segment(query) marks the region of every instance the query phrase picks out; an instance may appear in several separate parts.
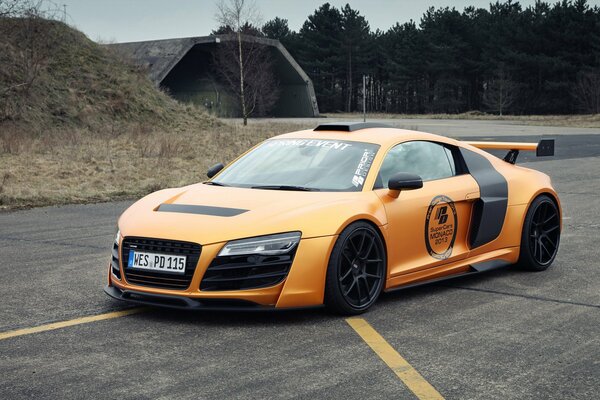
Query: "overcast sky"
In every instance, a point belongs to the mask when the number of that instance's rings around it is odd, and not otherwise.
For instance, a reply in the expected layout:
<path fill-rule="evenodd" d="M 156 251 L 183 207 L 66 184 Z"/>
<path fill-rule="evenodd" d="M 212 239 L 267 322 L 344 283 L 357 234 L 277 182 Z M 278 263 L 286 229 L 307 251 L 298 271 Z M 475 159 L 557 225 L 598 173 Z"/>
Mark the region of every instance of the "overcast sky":
<path fill-rule="evenodd" d="M 53 0 L 58 3 L 67 5 L 68 21 L 86 34 L 93 40 L 121 42 L 208 35 L 217 25 L 214 18 L 216 10 L 215 0 Z M 347 0 L 343 1 L 331 0 L 331 4 L 339 8 L 348 3 L 366 17 L 372 29 L 386 30 L 397 22 L 403 23 L 412 19 L 418 22 L 426 9 L 430 6 L 440 7 L 445 6 L 454 7 L 461 11 L 468 5 L 488 8 L 490 0 L 451 1 L 447 0 Z M 264 22 L 277 16 L 288 20 L 291 30 L 299 30 L 308 15 L 312 14 L 326 0 L 255 0 Z M 534 4 L 535 0 L 526 0 L 519 2 L 524 6 Z M 600 0 L 589 0 L 590 5 L 600 5 Z"/>

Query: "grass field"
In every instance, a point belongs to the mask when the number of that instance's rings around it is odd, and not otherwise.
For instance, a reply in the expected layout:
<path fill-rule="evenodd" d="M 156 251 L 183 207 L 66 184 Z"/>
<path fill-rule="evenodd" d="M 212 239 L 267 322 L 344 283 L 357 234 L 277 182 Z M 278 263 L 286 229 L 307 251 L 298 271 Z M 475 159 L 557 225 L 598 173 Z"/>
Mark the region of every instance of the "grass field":
<path fill-rule="evenodd" d="M 49 133 L 42 136 L 33 136 L 17 132 L 0 131 L 0 209 L 10 209 L 59 204 L 97 202 L 138 197 L 161 188 L 180 186 L 204 180 L 207 168 L 218 162 L 228 162 L 253 145 L 267 138 L 282 132 L 296 130 L 307 126 L 292 124 L 277 125 L 274 129 L 266 122 L 243 127 L 236 123 L 217 123 L 213 126 L 207 126 L 204 120 L 197 124 L 189 123 L 170 129 L 155 129 L 147 125 L 122 125 L 104 134 L 91 133 L 84 130 L 69 130 Z"/>

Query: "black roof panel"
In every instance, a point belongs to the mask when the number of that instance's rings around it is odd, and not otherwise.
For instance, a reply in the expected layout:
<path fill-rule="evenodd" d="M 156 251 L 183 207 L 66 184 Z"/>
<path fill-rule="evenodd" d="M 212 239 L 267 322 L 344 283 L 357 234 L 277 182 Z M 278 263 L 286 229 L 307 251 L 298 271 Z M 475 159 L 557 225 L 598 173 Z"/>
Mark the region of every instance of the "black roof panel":
<path fill-rule="evenodd" d="M 332 123 L 327 123 L 318 125 L 313 131 L 338 131 L 351 132 L 364 129 L 373 128 L 392 128 L 391 126 L 384 124 L 380 123 L 366 122 L 336 122 Z"/>

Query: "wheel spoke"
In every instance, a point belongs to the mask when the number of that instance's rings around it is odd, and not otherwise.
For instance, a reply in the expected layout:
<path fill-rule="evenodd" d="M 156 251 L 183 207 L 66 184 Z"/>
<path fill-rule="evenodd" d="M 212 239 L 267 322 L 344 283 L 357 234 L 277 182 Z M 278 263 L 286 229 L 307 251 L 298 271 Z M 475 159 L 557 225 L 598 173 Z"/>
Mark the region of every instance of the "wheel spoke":
<path fill-rule="evenodd" d="M 556 244 L 550 237 L 546 236 L 545 237 L 545 238 L 549 243 L 552 247 L 554 250 L 557 246 Z"/>
<path fill-rule="evenodd" d="M 357 257 L 361 258 L 360 257 L 362 253 L 366 239 L 367 234 L 365 230 L 365 232 L 362 232 L 360 244 L 358 248 Z"/>
<path fill-rule="evenodd" d="M 344 296 L 348 296 L 351 291 L 356 284 L 357 282 L 358 281 L 354 280 L 352 282 L 344 293 Z"/>
<path fill-rule="evenodd" d="M 339 278 L 340 282 L 346 279 L 352 272 L 352 267 L 350 267 L 346 273 L 344 275 Z"/>
<path fill-rule="evenodd" d="M 358 293 L 358 303 L 361 304 L 362 304 L 362 293 L 360 285 L 360 280 L 358 279 L 356 279 L 356 285 Z"/>
<path fill-rule="evenodd" d="M 552 232 L 558 229 L 560 227 L 557 225 L 554 226 L 545 230 L 546 235 L 547 234 Z"/>
<path fill-rule="evenodd" d="M 371 239 L 369 245 L 367 249 L 362 256 L 363 259 L 365 259 L 368 257 L 372 250 L 375 242 L 375 238 L 376 237 L 372 236 L 369 238 Z M 362 248 L 361 251 L 362 253 Z"/>
<path fill-rule="evenodd" d="M 550 257 L 552 254 L 546 247 L 543 243 L 541 239 L 539 241 L 541 249 L 543 249 Z"/>
<path fill-rule="evenodd" d="M 362 278 L 362 279 L 365 285 L 367 300 L 368 302 L 371 298 L 371 293 L 370 295 L 371 288 L 369 286 L 367 281 L 365 277 Z"/>
<path fill-rule="evenodd" d="M 556 217 L 558 215 L 555 213 L 554 212 L 551 216 L 545 219 L 544 220 L 541 224 L 543 225 L 546 224 Z"/>
<path fill-rule="evenodd" d="M 381 259 L 368 259 L 364 261 L 367 263 L 371 263 L 384 261 Z"/>
<path fill-rule="evenodd" d="M 377 279 L 381 279 L 381 275 L 373 274 L 369 273 L 365 273 L 365 277 L 368 277 Z"/>
<path fill-rule="evenodd" d="M 346 259 L 350 265 L 351 267 L 353 259 L 347 254 L 345 250 L 346 250 L 345 248 L 342 252 L 343 255 Z"/>
<path fill-rule="evenodd" d="M 373 286 L 369 284 L 367 276 L 365 275 L 363 278 L 365 282 L 365 284 L 367 288 L 369 291 L 370 292 L 372 290 Z"/>

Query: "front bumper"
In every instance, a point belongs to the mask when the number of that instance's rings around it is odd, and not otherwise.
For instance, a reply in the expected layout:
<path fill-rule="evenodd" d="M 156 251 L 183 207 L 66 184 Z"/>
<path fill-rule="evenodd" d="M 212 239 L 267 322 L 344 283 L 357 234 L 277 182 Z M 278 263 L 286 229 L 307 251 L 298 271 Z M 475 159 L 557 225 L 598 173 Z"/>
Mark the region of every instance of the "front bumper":
<path fill-rule="evenodd" d="M 266 310 L 273 309 L 273 306 L 266 306 L 248 301 L 242 300 L 197 299 L 188 297 L 149 293 L 126 289 L 120 289 L 114 286 L 105 285 L 104 292 L 111 297 L 115 299 L 142 305 L 147 305 L 164 307 L 176 309 L 197 310 L 228 310 L 233 311 Z"/>
<path fill-rule="evenodd" d="M 328 236 L 300 240 L 293 263 L 285 280 L 274 286 L 257 289 L 218 291 L 206 291 L 200 289 L 200 284 L 206 270 L 221 248 L 223 244 L 207 245 L 203 247 L 189 287 L 184 290 L 176 290 L 138 285 L 128 282 L 123 270 L 123 263 L 119 261 L 120 279 L 111 274 L 111 267 L 108 268 L 108 284 L 104 290 L 110 297 L 134 303 L 154 305 L 180 309 L 225 309 L 242 310 L 284 308 L 301 308 L 323 304 L 325 279 L 329 256 L 337 236 Z"/>

